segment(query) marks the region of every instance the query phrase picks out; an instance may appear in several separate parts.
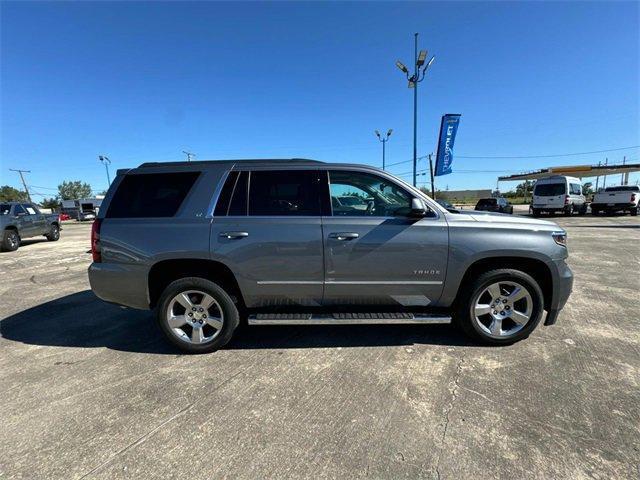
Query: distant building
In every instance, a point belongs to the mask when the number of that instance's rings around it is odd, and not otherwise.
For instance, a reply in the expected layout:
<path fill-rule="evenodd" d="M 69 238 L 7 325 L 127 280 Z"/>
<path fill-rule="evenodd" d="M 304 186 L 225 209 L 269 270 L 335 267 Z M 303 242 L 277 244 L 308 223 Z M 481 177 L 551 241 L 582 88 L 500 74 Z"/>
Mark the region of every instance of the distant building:
<path fill-rule="evenodd" d="M 471 203 L 475 204 L 479 198 L 488 198 L 492 196 L 492 191 L 489 189 L 483 189 L 479 190 L 460 190 L 438 191 L 436 193 L 436 198 L 446 200 L 452 204 Z"/>
<path fill-rule="evenodd" d="M 69 215 L 70 217 L 78 220 L 82 220 L 91 215 L 95 216 L 99 210 L 101 204 L 104 197 L 102 196 L 98 196 L 93 198 L 86 198 L 71 200 L 62 200 L 61 205 L 61 213 Z"/>

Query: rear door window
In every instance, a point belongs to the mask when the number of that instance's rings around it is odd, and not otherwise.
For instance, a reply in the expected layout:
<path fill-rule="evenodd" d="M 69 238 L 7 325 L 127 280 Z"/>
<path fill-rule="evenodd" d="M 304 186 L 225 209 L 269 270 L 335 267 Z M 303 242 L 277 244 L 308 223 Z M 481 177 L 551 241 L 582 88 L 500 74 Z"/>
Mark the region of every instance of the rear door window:
<path fill-rule="evenodd" d="M 307 170 L 277 170 L 275 171 L 255 171 L 251 172 L 249 192 L 249 215 L 256 216 L 321 216 L 321 197 L 319 185 L 319 172 Z"/>
<path fill-rule="evenodd" d="M 231 171 L 229 174 L 218 198 L 214 212 L 214 216 L 223 216 L 227 215 L 229 207 L 235 186 L 239 176 L 239 172 L 235 171 Z"/>
<path fill-rule="evenodd" d="M 562 195 L 566 193 L 566 188 L 564 183 L 549 183 L 545 184 L 537 184 L 534 191 L 534 195 L 541 196 L 553 196 Z"/>
<path fill-rule="evenodd" d="M 200 173 L 196 172 L 177 172 L 173 173 L 160 173 L 127 175 L 120 184 L 107 210 L 106 218 L 172 217 L 176 214 Z"/>

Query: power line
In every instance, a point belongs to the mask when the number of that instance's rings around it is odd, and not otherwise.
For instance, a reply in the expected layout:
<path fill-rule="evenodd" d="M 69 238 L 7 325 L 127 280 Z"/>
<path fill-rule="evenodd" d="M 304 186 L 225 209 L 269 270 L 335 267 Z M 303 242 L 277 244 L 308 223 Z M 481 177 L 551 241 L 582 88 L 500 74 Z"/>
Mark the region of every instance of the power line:
<path fill-rule="evenodd" d="M 480 159 L 520 159 L 543 158 L 565 157 L 570 156 L 575 156 L 610 152 L 626 150 L 637 148 L 640 148 L 640 144 L 635 146 L 625 147 L 585 152 L 567 153 L 562 154 L 546 155 L 526 155 L 504 156 L 470 156 L 456 155 L 457 158 Z"/>

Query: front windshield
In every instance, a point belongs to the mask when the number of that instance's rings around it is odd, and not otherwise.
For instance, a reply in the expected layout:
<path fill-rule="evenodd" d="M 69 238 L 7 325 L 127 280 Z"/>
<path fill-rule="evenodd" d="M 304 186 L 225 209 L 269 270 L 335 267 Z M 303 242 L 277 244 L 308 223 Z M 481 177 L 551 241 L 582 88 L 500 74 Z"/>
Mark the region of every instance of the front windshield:
<path fill-rule="evenodd" d="M 6 204 L 2 203 L 4 204 L 0 204 L 0 215 L 7 215 L 9 214 L 11 209 L 11 205 L 10 204 Z"/>

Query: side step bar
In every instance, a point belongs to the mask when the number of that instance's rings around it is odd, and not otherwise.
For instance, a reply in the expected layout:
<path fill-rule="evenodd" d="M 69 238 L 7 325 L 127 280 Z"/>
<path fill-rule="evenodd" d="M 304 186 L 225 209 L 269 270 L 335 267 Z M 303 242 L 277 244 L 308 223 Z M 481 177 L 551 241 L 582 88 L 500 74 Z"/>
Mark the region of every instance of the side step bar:
<path fill-rule="evenodd" d="M 296 313 L 294 314 L 258 314 L 250 315 L 248 319 L 249 325 L 342 325 L 365 324 L 451 324 L 451 316 L 407 313 L 349 313 L 315 314 Z"/>

